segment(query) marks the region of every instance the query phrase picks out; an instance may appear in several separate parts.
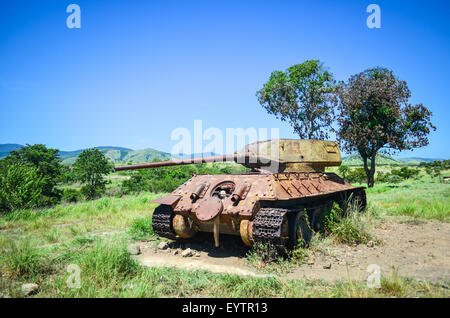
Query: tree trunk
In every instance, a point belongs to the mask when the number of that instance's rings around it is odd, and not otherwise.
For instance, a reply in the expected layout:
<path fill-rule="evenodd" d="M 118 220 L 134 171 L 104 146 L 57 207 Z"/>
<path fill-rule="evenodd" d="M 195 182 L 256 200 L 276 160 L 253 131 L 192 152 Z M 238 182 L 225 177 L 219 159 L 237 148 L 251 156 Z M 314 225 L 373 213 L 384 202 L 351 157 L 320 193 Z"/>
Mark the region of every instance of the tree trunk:
<path fill-rule="evenodd" d="M 362 155 L 364 167 L 365 173 L 366 171 L 367 183 L 368 187 L 370 188 L 374 186 L 374 182 L 375 166 L 375 160 L 376 152 L 374 156 L 373 154 L 371 157 L 371 166 L 369 169 L 368 164 L 368 157 Z"/>

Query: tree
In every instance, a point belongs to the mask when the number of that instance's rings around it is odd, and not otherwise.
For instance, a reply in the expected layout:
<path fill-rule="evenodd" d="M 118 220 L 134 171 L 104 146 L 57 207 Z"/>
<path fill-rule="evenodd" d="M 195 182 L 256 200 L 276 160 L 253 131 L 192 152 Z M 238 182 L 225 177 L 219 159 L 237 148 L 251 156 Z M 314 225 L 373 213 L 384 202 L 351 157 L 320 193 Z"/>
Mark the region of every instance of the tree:
<path fill-rule="evenodd" d="M 99 149 L 95 148 L 84 150 L 78 157 L 73 166 L 73 172 L 76 179 L 85 184 L 82 188 L 82 193 L 85 194 L 88 199 L 92 199 L 97 197 L 104 192 L 106 182 L 102 176 L 113 171 L 113 166 Z"/>
<path fill-rule="evenodd" d="M 47 148 L 44 144 L 27 145 L 18 150 L 12 151 L 9 156 L 4 159 L 10 164 L 21 163 L 35 167 L 37 170 L 37 174 L 42 180 L 42 190 L 39 205 L 44 206 L 54 204 L 60 199 L 61 193 L 56 187 L 58 181 L 63 169 L 59 156 L 59 150 L 50 148 Z"/>
<path fill-rule="evenodd" d="M 337 101 L 339 113 L 337 120 L 339 128 L 338 137 L 342 148 L 348 152 L 357 152 L 362 156 L 368 187 L 372 187 L 374 183 L 375 167 L 375 157 L 378 152 L 391 153 L 403 150 L 410 150 L 427 145 L 430 129 L 436 129 L 430 121 L 431 113 L 423 104 L 413 105 L 408 103 L 410 92 L 406 82 L 398 79 L 391 70 L 379 67 L 370 69 L 350 77 L 347 83 L 341 83 L 337 90 Z"/>
<path fill-rule="evenodd" d="M 0 165 L 0 210 L 5 211 L 11 211 L 19 209 L 33 208 L 38 204 L 42 191 L 43 177 L 40 176 L 36 168 L 30 165 L 27 165 L 22 162 L 8 163 L 4 160 L 1 160 Z"/>
<path fill-rule="evenodd" d="M 308 60 L 303 63 L 294 65 L 288 68 L 286 72 L 278 71 L 272 72 L 268 82 L 264 84 L 263 88 L 257 92 L 258 101 L 267 111 L 283 121 L 288 121 L 300 138 L 315 139 L 323 139 L 328 138 L 328 131 L 330 131 L 334 113 L 332 100 L 335 84 L 332 74 L 327 71 L 319 60 Z"/>

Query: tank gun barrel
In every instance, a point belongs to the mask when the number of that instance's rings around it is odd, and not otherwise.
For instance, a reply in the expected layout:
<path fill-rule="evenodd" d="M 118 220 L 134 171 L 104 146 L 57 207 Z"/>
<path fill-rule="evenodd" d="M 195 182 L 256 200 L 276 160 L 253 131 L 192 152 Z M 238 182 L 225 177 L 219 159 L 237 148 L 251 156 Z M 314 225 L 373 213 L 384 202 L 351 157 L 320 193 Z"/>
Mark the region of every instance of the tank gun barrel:
<path fill-rule="evenodd" d="M 192 158 L 176 160 L 166 161 L 153 162 L 140 164 L 135 164 L 115 167 L 115 171 L 132 170 L 152 168 L 165 167 L 170 166 L 185 165 L 203 163 L 213 162 L 236 161 L 238 156 L 235 154 L 231 155 L 227 155 L 207 157 L 197 158 Z"/>

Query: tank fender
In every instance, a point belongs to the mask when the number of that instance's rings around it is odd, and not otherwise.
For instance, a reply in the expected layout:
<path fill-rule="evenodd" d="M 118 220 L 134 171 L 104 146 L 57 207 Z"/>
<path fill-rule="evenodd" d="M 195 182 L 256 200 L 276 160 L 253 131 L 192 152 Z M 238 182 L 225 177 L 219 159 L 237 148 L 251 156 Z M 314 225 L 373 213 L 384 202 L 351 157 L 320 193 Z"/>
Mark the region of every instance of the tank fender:
<path fill-rule="evenodd" d="M 169 194 L 171 195 L 164 196 L 156 199 L 151 202 L 152 203 L 156 203 L 170 206 L 174 209 L 181 197 L 180 195 L 175 195 Z"/>

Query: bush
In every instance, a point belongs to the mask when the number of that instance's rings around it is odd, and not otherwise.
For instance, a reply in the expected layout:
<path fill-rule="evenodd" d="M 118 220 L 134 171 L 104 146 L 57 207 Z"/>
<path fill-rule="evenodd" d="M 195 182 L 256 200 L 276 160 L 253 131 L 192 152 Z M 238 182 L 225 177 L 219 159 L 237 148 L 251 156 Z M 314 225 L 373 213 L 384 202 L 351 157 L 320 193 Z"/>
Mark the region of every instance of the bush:
<path fill-rule="evenodd" d="M 24 209 L 36 207 L 40 200 L 43 187 L 43 183 L 42 179 L 38 174 L 37 169 L 34 167 L 20 162 L 16 162 L 2 167 L 0 171 L 0 209 L 4 211 L 10 211 L 18 209 Z"/>
<path fill-rule="evenodd" d="M 363 183 L 367 178 L 364 168 L 357 168 L 353 170 L 349 170 L 347 174 L 347 180 L 351 183 Z"/>
<path fill-rule="evenodd" d="M 63 189 L 62 200 L 66 202 L 74 203 L 80 200 L 81 196 L 81 194 L 78 190 L 70 188 Z"/>
<path fill-rule="evenodd" d="M 60 179 L 63 171 L 63 167 L 60 160 L 57 149 L 47 148 L 44 144 L 27 145 L 18 150 L 11 151 L 10 155 L 3 160 L 7 165 L 18 164 L 22 164 L 36 168 L 37 174 L 41 180 L 40 182 L 41 190 L 41 194 L 38 205 L 41 206 L 48 206 L 53 205 L 59 202 L 61 195 L 60 191 L 56 187 L 57 183 Z"/>
<path fill-rule="evenodd" d="M 399 176 L 397 175 L 389 175 L 386 180 L 389 183 L 395 184 L 399 183 L 404 180 Z"/>
<path fill-rule="evenodd" d="M 417 169 L 410 168 L 406 167 L 403 167 L 399 169 L 393 169 L 391 172 L 391 174 L 399 177 L 403 180 L 406 179 L 416 176 L 419 174 L 419 170 Z"/>

